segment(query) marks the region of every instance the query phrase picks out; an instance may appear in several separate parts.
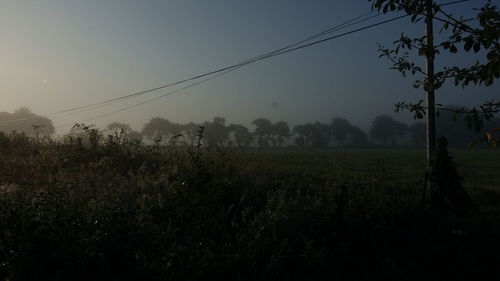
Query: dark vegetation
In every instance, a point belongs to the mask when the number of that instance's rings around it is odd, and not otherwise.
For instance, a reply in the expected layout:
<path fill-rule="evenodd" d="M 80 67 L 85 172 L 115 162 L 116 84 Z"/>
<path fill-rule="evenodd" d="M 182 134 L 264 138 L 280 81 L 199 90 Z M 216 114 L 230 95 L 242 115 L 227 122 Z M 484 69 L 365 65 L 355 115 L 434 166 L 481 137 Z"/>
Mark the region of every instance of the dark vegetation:
<path fill-rule="evenodd" d="M 466 87 L 470 85 L 483 85 L 487 87 L 493 85 L 500 77 L 500 13 L 495 2 L 491 0 L 482 1 L 480 8 L 474 8 L 473 15 L 469 16 L 455 14 L 452 9 L 448 9 L 447 5 L 458 2 L 441 3 L 431 0 L 367 0 L 372 3 L 372 8 L 385 14 L 396 12 L 402 12 L 409 16 L 412 23 L 425 26 L 426 30 L 425 34 L 420 36 L 410 36 L 403 31 L 398 39 L 392 43 L 392 49 L 379 45 L 380 56 L 389 60 L 392 64 L 391 69 L 396 70 L 404 76 L 409 75 L 419 77 L 411 83 L 414 88 L 422 88 L 427 92 L 426 103 L 422 99 L 417 102 L 400 102 L 394 105 L 397 112 L 406 110 L 414 113 L 414 118 L 423 119 L 426 114 L 430 117 L 441 111 L 451 112 L 455 117 L 461 116 L 466 120 L 466 124 L 471 130 L 478 131 L 484 130 L 485 122 L 492 120 L 500 111 L 500 101 L 495 99 L 486 101 L 479 106 L 470 108 L 464 107 L 449 108 L 439 104 L 434 104 L 433 92 L 450 82 L 457 86 Z M 442 65 L 436 68 L 434 61 L 440 59 L 445 54 L 451 56 L 468 54 L 474 53 L 476 58 L 470 65 Z M 421 60 L 413 60 L 415 54 L 426 58 L 426 68 Z M 490 145 L 497 146 L 498 140 L 490 141 Z M 428 72 L 429 63 L 433 70 Z M 439 29 L 439 36 L 436 35 Z"/>
<path fill-rule="evenodd" d="M 498 145 L 490 129 L 499 127 L 499 120 L 493 118 L 499 107 L 498 101 L 490 101 L 476 109 L 436 107 L 442 112 L 437 126 L 447 139 L 439 139 L 436 152 L 424 177 L 426 165 L 423 156 L 410 149 L 380 151 L 380 147 L 405 143 L 404 138 L 409 136 L 415 146 L 423 146 L 425 126 L 420 123 L 408 125 L 384 115 L 375 118 L 368 134 L 345 119 L 336 117 L 330 124 L 319 123 L 300 124 L 291 129 L 285 121 L 273 122 L 262 117 L 253 121 L 254 132 L 239 124 L 226 125 L 224 117 L 200 124 L 177 124 L 161 118 L 153 118 L 140 133 L 121 123 L 110 123 L 106 133 L 82 124 L 75 126 L 67 136 L 57 139 L 49 137 L 55 130 L 49 120 L 22 109 L 11 114 L 1 113 L 0 120 L 18 120 L 13 123 L 1 122 L 2 131 L 21 131 L 7 134 L 0 132 L 0 280 L 427 280 L 500 280 L 500 207 L 498 150 L 479 151 L 457 165 L 447 146 L 463 147 L 476 139 Z M 450 79 L 457 85 L 479 84 L 490 85 L 499 77 L 498 12 L 489 0 L 473 19 L 455 18 L 432 1 L 375 0 L 372 7 L 383 12 L 404 11 L 414 23 L 420 20 L 427 4 L 429 14 L 445 17 L 442 32 L 449 31 L 444 42 L 428 47 L 426 37 L 410 38 L 403 34 L 392 49 L 380 48 L 381 55 L 391 60 L 394 68 L 403 73 L 424 74 L 424 79 L 414 81 L 414 88 L 437 89 Z M 418 65 L 409 61 L 408 51 L 413 49 L 429 58 L 440 52 L 457 53 L 459 48 L 487 54 L 486 61 L 467 67 L 445 67 L 429 80 Z M 427 108 L 420 103 L 398 103 L 395 110 L 409 110 L 422 119 Z M 240 150 L 254 145 L 260 148 L 297 147 L 278 150 Z M 349 146 L 373 148 L 350 151 Z M 454 120 L 464 114 L 465 121 Z M 480 133 L 468 132 L 467 126 Z M 373 141 L 381 145 L 375 150 Z M 479 26 L 470 25 L 475 19 Z"/>
<path fill-rule="evenodd" d="M 246 150 L 208 145 L 202 129 L 193 134 L 193 145 L 180 145 L 170 139 L 145 145 L 120 133 L 103 136 L 102 132 L 80 125 L 81 134 L 61 139 L 46 137 L 30 137 L 20 133 L 0 135 L 0 280 L 332 280 L 498 280 L 500 259 L 500 196 L 494 186 L 483 185 L 468 187 L 476 208 L 473 212 L 457 213 L 451 200 L 435 209 L 430 205 L 422 206 L 422 177 L 410 176 L 423 170 L 400 166 L 402 162 L 422 168 L 424 156 L 406 149 L 391 154 L 390 150 L 380 153 L 377 149 L 356 150 L 343 158 L 360 164 L 378 160 L 369 167 L 358 166 L 365 174 L 342 162 L 332 163 L 332 156 L 350 153 L 344 148 L 308 152 L 304 149 L 269 151 Z M 329 159 L 318 164 L 318 172 L 312 163 L 321 155 Z M 491 150 L 484 159 L 497 160 L 496 150 Z M 494 169 L 486 178 L 498 176 Z M 296 167 L 283 167 L 282 162 Z M 215 129 L 223 122 L 214 122 Z M 395 169 L 403 173 L 396 177 Z M 447 196 L 435 197 L 447 201 Z"/>
<path fill-rule="evenodd" d="M 410 125 L 396 120 L 388 115 L 379 115 L 374 118 L 367 133 L 344 118 L 336 117 L 329 123 L 320 122 L 301 124 L 291 127 L 284 121 L 273 122 L 265 118 L 258 118 L 252 122 L 253 131 L 240 124 L 226 124 L 226 119 L 222 117 L 216 117 L 211 121 L 196 123 L 191 122 L 186 124 L 177 123 L 158 117 L 152 119 L 144 125 L 141 132 L 135 131 L 127 124 L 116 122 L 110 123 L 103 131 L 98 131 L 95 127 L 82 124 L 75 125 L 63 138 L 87 137 L 90 133 L 120 136 L 130 141 L 144 141 L 150 143 L 160 140 L 165 142 L 194 146 L 197 142 L 199 128 L 204 127 L 204 140 L 210 146 L 275 148 L 292 146 L 317 148 L 334 147 L 410 146 L 422 147 L 425 143 L 425 125 L 421 121 Z M 450 147 L 459 148 L 464 148 L 471 143 L 487 143 L 486 132 L 496 137 L 495 129 L 500 127 L 500 119 L 494 118 L 484 123 L 484 127 L 480 132 L 472 131 L 467 128 L 467 120 L 457 115 L 454 111 L 462 107 L 454 106 L 448 106 L 445 110 L 441 110 L 437 120 L 438 136 L 446 137 Z M 13 131 L 18 132 L 23 132 L 30 136 L 40 137 L 54 134 L 54 129 L 51 120 L 31 113 L 28 108 L 22 108 L 12 113 L 0 113 L 0 130 L 9 133 Z M 4 122 L 9 120 L 18 120 L 14 122 Z"/>
<path fill-rule="evenodd" d="M 427 173 L 422 151 L 407 149 L 380 150 L 381 147 L 404 145 L 423 146 L 426 127 L 421 123 L 407 125 L 386 115 L 376 116 L 367 134 L 344 118 L 336 118 L 327 124 L 319 122 L 297 125 L 291 129 L 286 121 L 273 122 L 262 117 L 252 121 L 253 131 L 240 124 L 229 124 L 220 116 L 210 122 L 179 124 L 155 117 L 137 133 L 126 124 L 112 123 L 103 131 L 79 123 L 65 137 L 53 138 L 54 127 L 49 119 L 33 114 L 25 107 L 13 113 L 0 113 L 0 191 L 0 280 L 371 280 L 500 280 L 500 207 L 498 150 L 476 151 L 457 163 L 448 150 L 448 146 L 463 147 L 472 141 L 497 145 L 499 139 L 492 137 L 493 129 L 500 127 L 500 121 L 494 118 L 500 103 L 490 100 L 478 108 L 436 106 L 440 113 L 437 126 L 441 137 Z M 426 37 L 410 38 L 403 33 L 391 50 L 380 46 L 381 56 L 388 58 L 401 73 L 423 75 L 423 79 L 414 81 L 414 88 L 438 89 L 449 79 L 457 85 L 479 84 L 490 85 L 499 77 L 498 12 L 491 1 L 487 1 L 474 18 L 456 18 L 432 1 L 373 0 L 373 8 L 382 12 L 403 11 L 416 23 L 425 15 L 442 17 L 441 42 L 428 46 Z M 486 55 L 483 61 L 467 67 L 447 66 L 430 76 L 409 59 L 409 52 L 414 50 L 430 59 L 440 52 L 454 54 L 460 49 Z M 429 109 L 420 101 L 396 103 L 396 110 L 409 110 L 420 120 Z M 372 147 L 355 150 L 348 147 Z M 240 147 L 269 148 L 259 150 Z M 288 149 L 270 150 L 284 146 Z"/>
<path fill-rule="evenodd" d="M 17 131 L 20 132 L 24 132 L 31 135 L 50 135 L 54 133 L 55 129 L 50 119 L 32 113 L 27 107 L 22 107 L 12 113 L 4 112 L 0 112 L 0 131 L 7 132 Z"/>
<path fill-rule="evenodd" d="M 144 126 L 142 133 L 148 140 L 154 140 L 159 138 L 174 139 L 178 143 L 193 145 L 196 141 L 197 131 L 199 126 L 205 127 L 205 139 L 209 145 L 269 148 L 289 146 L 321 148 L 334 146 L 351 147 L 390 146 L 423 146 L 425 142 L 425 125 L 421 123 L 415 123 L 411 125 L 398 121 L 387 115 L 379 115 L 373 120 L 368 135 L 359 127 L 352 125 L 347 119 L 336 117 L 329 124 L 320 122 L 300 124 L 290 128 L 287 122 L 283 121 L 273 122 L 265 118 L 258 118 L 251 123 L 255 128 L 253 132 L 244 126 L 239 124 L 226 125 L 225 118 L 215 117 L 212 122 L 180 124 L 161 118 L 154 118 Z M 485 127 L 482 131 L 476 132 L 469 130 L 466 125 L 467 121 L 458 117 L 451 111 L 443 110 L 438 119 L 438 135 L 448 138 L 450 147 L 463 148 L 473 141 L 478 143 L 485 142 L 485 133 L 490 132 L 494 129 L 500 127 L 500 119 L 494 118 L 485 123 Z M 456 107 L 447 107 L 451 109 Z"/>

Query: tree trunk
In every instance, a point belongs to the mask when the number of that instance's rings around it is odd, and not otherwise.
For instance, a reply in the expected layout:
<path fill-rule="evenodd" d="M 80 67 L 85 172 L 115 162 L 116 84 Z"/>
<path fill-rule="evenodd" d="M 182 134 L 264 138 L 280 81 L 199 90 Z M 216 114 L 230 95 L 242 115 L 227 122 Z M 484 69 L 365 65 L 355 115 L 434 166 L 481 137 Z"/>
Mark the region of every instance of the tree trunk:
<path fill-rule="evenodd" d="M 429 164 L 435 153 L 436 137 L 435 103 L 434 82 L 434 56 L 435 58 L 433 40 L 433 10 L 432 8 L 433 0 L 427 0 L 426 19 L 426 46 L 427 44 L 426 55 L 427 90 L 426 97 L 426 134 L 426 149 L 427 163 Z"/>

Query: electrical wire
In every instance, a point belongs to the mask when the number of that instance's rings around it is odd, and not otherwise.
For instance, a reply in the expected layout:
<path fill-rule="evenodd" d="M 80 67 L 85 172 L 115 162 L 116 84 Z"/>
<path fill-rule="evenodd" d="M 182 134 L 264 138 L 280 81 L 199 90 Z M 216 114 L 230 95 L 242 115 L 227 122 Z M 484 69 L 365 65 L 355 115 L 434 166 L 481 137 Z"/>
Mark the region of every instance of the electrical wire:
<path fill-rule="evenodd" d="M 123 96 L 85 105 L 74 107 L 41 116 L 47 118 L 54 115 L 59 115 L 52 118 L 58 118 L 93 110 L 124 100 L 136 97 L 159 90 L 202 78 L 207 76 L 210 77 L 173 91 L 163 94 L 152 99 L 135 104 L 110 113 L 97 116 L 97 117 L 84 120 L 85 121 L 91 120 L 102 117 L 153 101 L 163 97 L 177 93 L 181 91 L 195 86 L 255 62 L 318 44 L 344 36 L 396 20 L 409 16 L 410 15 L 404 15 L 386 20 L 337 35 L 329 37 L 306 44 L 303 43 L 323 36 L 382 15 L 381 13 L 366 17 L 374 12 L 369 12 L 316 34 L 307 38 L 278 49 L 233 65 L 214 70 L 209 72 L 171 83 Z M 0 120 L 0 126 L 14 122 L 32 120 L 38 118 L 37 116 L 32 118 L 23 118 L 7 120 Z M 445 6 L 469 1 L 471 0 L 460 0 L 441 4 L 439 6 Z"/>
<path fill-rule="evenodd" d="M 71 112 L 78 111 L 76 114 L 96 109 L 127 99 L 136 97 L 166 88 L 202 78 L 208 76 L 229 70 L 236 70 L 236 69 L 267 57 L 306 42 L 334 32 L 366 21 L 382 15 L 380 13 L 367 17 L 369 15 L 373 13 L 373 11 L 371 11 L 356 17 L 345 22 L 332 27 L 306 38 L 299 41 L 255 57 L 246 60 L 236 64 L 218 69 L 178 81 L 127 95 L 90 104 L 75 107 L 43 115 L 42 117 L 50 118 L 48 117 L 57 118 L 72 115 L 74 114 L 64 114 Z M 7 123 L 37 119 L 34 117 L 32 118 L 23 118 L 7 120 L 0 120 L 0 123 Z M 60 116 L 51 117 L 55 115 L 59 115 Z"/>
<path fill-rule="evenodd" d="M 258 61 L 291 52 L 322 43 L 328 41 L 352 34 L 357 32 L 371 28 L 403 18 L 410 15 L 403 15 L 397 17 L 386 20 L 379 22 L 344 33 L 326 38 L 292 48 L 284 50 L 280 52 L 264 57 L 254 60 Z M 174 94 L 191 87 L 195 86 L 212 79 L 227 73 L 235 69 L 229 69 L 224 72 L 217 75 L 195 83 L 189 85 L 183 88 L 181 88 L 154 98 L 152 99 L 128 106 L 111 112 L 100 115 L 77 122 L 80 123 L 94 120 L 100 118 L 104 117 L 136 107 L 153 101 L 166 96 Z M 60 126 L 67 126 L 71 124 L 65 124 Z M 237 68 L 244 66 L 242 65 Z"/>

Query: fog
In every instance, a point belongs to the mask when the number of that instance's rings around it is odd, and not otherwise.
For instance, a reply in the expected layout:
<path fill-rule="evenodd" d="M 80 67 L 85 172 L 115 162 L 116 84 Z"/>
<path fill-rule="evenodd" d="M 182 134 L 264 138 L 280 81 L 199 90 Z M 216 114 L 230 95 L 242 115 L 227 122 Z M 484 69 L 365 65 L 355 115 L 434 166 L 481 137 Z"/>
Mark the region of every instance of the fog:
<path fill-rule="evenodd" d="M 315 1 L 314 5 L 301 1 L 254 1 L 250 2 L 218 1 L 50 1 L 3 1 L 0 13 L 0 33 L 3 37 L 1 46 L 0 91 L 3 97 L 0 112 L 11 112 L 24 106 L 40 116 L 127 95 L 184 79 L 248 59 L 297 41 L 369 11 L 371 6 L 367 1 Z M 126 123 L 139 132 L 151 118 L 160 117 L 179 123 L 203 122 L 217 116 L 224 116 L 229 123 L 241 123 L 248 127 L 255 118 L 266 118 L 273 121 L 285 120 L 293 125 L 318 121 L 328 123 L 335 117 L 342 117 L 365 130 L 369 129 L 371 121 L 379 114 L 389 114 L 399 120 L 409 123 L 413 120 L 410 114 L 393 114 L 393 104 L 400 101 L 417 101 L 423 98 L 422 91 L 411 88 L 412 77 L 403 78 L 397 71 L 391 70 L 389 61 L 378 58 L 377 43 L 389 46 L 403 32 L 418 35 L 423 34 L 423 26 L 403 19 L 398 21 L 255 63 L 177 93 L 127 109 L 123 109 L 184 86 L 180 85 L 77 114 L 51 117 L 57 134 L 66 134 L 74 123 L 86 123 L 104 127 L 115 120 Z M 444 104 L 474 106 L 494 98 L 500 86 L 458 88 L 446 84 L 437 94 L 438 102 Z M 437 57 L 436 65 L 463 64 L 476 60 L 485 54 L 473 54 Z M 450 7 L 449 12 L 467 15 L 479 2 Z M 423 64 L 423 57 L 415 57 L 415 62 Z"/>
<path fill-rule="evenodd" d="M 0 0 L 0 280 L 9 280 L 362 280 L 500 280 L 500 173 L 499 22 L 498 0 L 368 0 L 348 1 L 314 0 Z"/>

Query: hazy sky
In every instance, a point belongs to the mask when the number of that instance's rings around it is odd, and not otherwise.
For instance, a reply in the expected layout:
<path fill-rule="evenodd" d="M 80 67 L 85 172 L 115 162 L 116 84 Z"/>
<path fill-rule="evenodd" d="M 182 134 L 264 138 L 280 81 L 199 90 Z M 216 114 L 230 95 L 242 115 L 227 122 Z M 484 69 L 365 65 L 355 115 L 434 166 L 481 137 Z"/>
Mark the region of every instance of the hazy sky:
<path fill-rule="evenodd" d="M 122 0 L 0 0 L 0 91 L 2 99 L 0 111 L 12 111 L 24 105 L 41 115 L 81 105 L 121 96 L 182 79 L 241 61 L 299 40 L 369 11 L 372 5 L 366 0 L 339 1 L 325 0 Z M 420 100 L 423 96 L 421 91 L 411 89 L 411 78 L 402 78 L 398 72 L 387 69 L 390 65 L 386 59 L 378 59 L 377 42 L 389 46 L 403 31 L 419 35 L 424 31 L 422 23 L 414 25 L 403 19 L 295 52 L 256 63 L 182 92 L 117 114 L 86 122 L 104 126 L 113 121 L 129 123 L 138 130 L 153 117 L 159 116 L 177 122 L 210 120 L 215 116 L 225 116 L 228 121 L 248 124 L 257 117 L 266 117 L 272 120 L 286 120 L 293 124 L 317 121 L 327 122 L 337 116 L 347 117 L 353 123 L 366 128 L 373 117 L 382 112 L 391 113 L 395 102 Z M 471 87 L 464 89 L 447 86 L 438 92 L 438 103 L 474 105 L 497 96 L 500 89 L 498 84 L 492 87 Z M 59 126 L 108 113 L 169 91 L 168 89 L 125 102 L 76 115 L 52 119 L 60 134 L 70 129 Z M 485 0 L 473 0 L 467 3 L 450 6 L 446 10 L 455 14 L 470 14 L 472 8 L 481 6 Z M 461 54 L 456 56 L 438 57 L 438 64 L 449 63 L 462 65 L 482 56 Z M 399 119 L 409 120 L 409 114 L 400 114 Z M 381 17 L 370 22 L 378 21 L 388 17 Z"/>

